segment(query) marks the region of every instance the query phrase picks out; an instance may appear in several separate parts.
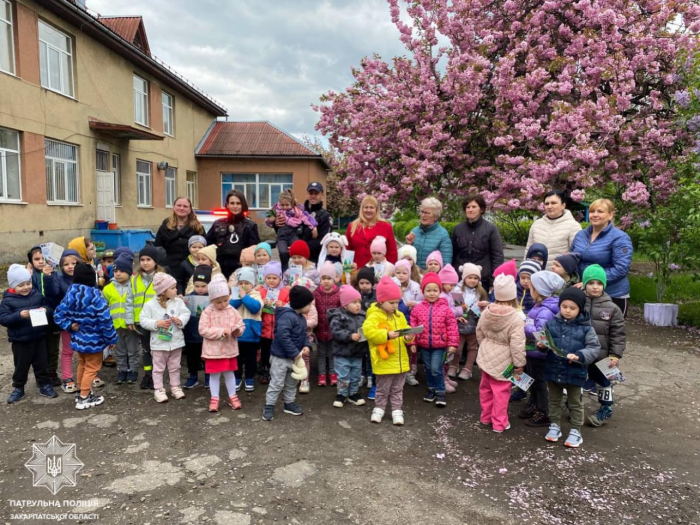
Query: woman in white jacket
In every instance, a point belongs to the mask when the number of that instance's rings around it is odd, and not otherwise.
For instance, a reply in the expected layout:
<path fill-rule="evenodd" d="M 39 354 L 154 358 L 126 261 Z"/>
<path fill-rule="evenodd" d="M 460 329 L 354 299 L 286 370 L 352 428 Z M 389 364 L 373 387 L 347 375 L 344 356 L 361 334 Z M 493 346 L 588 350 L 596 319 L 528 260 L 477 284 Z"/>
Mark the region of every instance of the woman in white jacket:
<path fill-rule="evenodd" d="M 576 221 L 570 211 L 566 209 L 566 192 L 559 190 L 553 190 L 545 193 L 545 215 L 535 221 L 531 227 L 525 251 L 525 255 L 532 244 L 539 243 L 544 244 L 548 250 L 549 257 L 546 270 L 551 270 L 551 265 L 558 255 L 568 253 L 576 235 L 582 229 L 580 223 Z"/>
<path fill-rule="evenodd" d="M 168 397 L 164 388 L 164 370 L 168 370 L 171 393 L 175 399 L 181 399 L 186 396 L 180 386 L 180 374 L 182 350 L 185 345 L 183 329 L 189 320 L 191 313 L 183 301 L 177 295 L 177 282 L 171 275 L 160 272 L 153 277 L 153 288 L 157 296 L 146 303 L 143 308 L 140 315 L 140 323 L 141 327 L 151 332 L 150 341 L 153 365 L 154 398 L 160 403 L 168 401 Z"/>

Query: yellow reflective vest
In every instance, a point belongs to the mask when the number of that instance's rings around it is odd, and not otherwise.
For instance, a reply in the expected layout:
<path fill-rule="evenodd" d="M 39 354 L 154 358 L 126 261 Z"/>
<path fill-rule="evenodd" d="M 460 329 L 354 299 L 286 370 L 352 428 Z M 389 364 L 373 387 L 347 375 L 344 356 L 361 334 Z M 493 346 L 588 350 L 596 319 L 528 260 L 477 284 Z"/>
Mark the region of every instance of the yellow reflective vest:
<path fill-rule="evenodd" d="M 152 285 L 152 281 L 146 286 L 140 273 L 131 278 L 131 287 L 133 302 L 133 315 L 135 323 L 139 323 L 141 311 L 146 302 L 155 297 L 156 295 Z"/>
<path fill-rule="evenodd" d="M 126 318 L 127 297 L 130 284 L 122 285 L 115 282 L 110 282 L 103 290 L 104 297 L 108 304 L 110 309 L 110 314 L 112 318 L 114 327 L 116 329 L 127 327 Z"/>

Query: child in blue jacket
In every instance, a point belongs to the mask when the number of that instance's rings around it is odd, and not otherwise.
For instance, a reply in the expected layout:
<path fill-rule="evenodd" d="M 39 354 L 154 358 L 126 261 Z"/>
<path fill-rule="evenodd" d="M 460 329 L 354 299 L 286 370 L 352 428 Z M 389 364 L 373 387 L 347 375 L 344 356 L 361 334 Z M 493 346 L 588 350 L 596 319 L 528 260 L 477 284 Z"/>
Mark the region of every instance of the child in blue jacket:
<path fill-rule="evenodd" d="M 238 359 L 238 369 L 235 373 L 237 384 L 237 391 L 240 390 L 242 373 L 245 368 L 245 392 L 254 392 L 254 380 L 257 370 L 257 354 L 260 347 L 260 341 L 262 330 L 262 310 L 264 303 L 260 293 L 256 288 L 258 281 L 256 271 L 249 267 L 243 267 L 236 271 L 238 294 L 238 298 L 232 298 L 230 303 L 239 313 L 245 324 L 245 332 L 238 339 L 239 352 Z"/>

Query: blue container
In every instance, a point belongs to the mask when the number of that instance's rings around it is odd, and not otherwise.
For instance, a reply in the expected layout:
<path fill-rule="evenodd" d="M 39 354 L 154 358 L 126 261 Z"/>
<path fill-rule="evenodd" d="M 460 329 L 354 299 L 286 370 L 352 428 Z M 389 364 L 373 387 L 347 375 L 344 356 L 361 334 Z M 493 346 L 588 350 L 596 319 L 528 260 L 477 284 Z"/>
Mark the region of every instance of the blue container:
<path fill-rule="evenodd" d="M 133 252 L 138 252 L 145 246 L 147 241 L 155 239 L 152 231 L 147 229 L 111 230 L 99 230 L 93 229 L 90 233 L 91 240 L 104 243 L 106 249 L 115 249 L 124 246 L 129 247 Z"/>
<path fill-rule="evenodd" d="M 95 226 L 96 230 L 102 231 L 104 230 L 108 230 L 108 221 L 104 221 L 98 220 L 99 221 L 95 221 Z"/>

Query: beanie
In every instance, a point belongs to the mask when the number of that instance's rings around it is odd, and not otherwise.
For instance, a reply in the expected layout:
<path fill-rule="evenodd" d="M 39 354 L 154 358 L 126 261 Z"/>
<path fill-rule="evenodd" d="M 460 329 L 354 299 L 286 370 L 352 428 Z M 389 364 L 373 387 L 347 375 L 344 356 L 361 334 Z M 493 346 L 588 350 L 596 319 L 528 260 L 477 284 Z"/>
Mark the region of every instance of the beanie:
<path fill-rule="evenodd" d="M 153 278 L 153 289 L 157 295 L 161 295 L 169 289 L 177 284 L 176 280 L 168 274 L 161 272 L 157 272 Z"/>
<path fill-rule="evenodd" d="M 212 267 L 217 261 L 217 245 L 209 245 L 202 248 L 199 252 L 199 254 L 202 254 L 209 258 L 212 263 Z"/>
<path fill-rule="evenodd" d="M 85 286 L 95 287 L 97 283 L 96 273 L 92 265 L 85 263 L 78 263 L 75 267 L 73 277 L 73 283 L 76 284 L 87 285 Z"/>
<path fill-rule="evenodd" d="M 436 251 L 431 252 L 426 259 L 426 264 L 431 261 L 435 261 L 439 263 L 439 264 L 442 269 L 443 264 L 443 260 L 441 252 L 436 250 Z"/>
<path fill-rule="evenodd" d="M 398 256 L 397 254 L 399 260 L 404 260 L 408 256 L 412 260 L 414 264 L 417 264 L 417 250 L 413 245 L 404 244 L 398 251 Z"/>
<path fill-rule="evenodd" d="M 309 260 L 310 255 L 310 251 L 307 243 L 301 240 L 297 240 L 291 245 L 289 249 L 289 253 L 290 257 L 295 256 L 301 256 Z"/>
<path fill-rule="evenodd" d="M 150 258 L 157 264 L 159 264 L 159 253 L 156 247 L 150 244 L 146 244 L 139 252 L 139 258 L 145 256 Z"/>
<path fill-rule="evenodd" d="M 462 274 L 462 280 L 471 275 L 475 275 L 481 279 L 481 275 L 482 267 L 478 265 L 471 263 L 466 263 L 458 268 Z"/>
<path fill-rule="evenodd" d="M 577 288 L 573 287 L 569 287 L 562 291 L 559 297 L 559 303 L 560 307 L 563 301 L 568 300 L 573 302 L 578 306 L 580 314 L 585 311 L 586 302 L 586 298 L 585 293 L 581 290 Z"/>
<path fill-rule="evenodd" d="M 400 300 L 402 296 L 401 290 L 400 288 L 393 279 L 387 276 L 383 276 L 377 285 L 376 292 L 377 302 L 380 303 L 393 300 Z"/>
<path fill-rule="evenodd" d="M 541 265 L 538 261 L 534 260 L 524 260 L 521 264 L 519 269 L 518 274 L 519 275 L 523 273 L 530 274 L 530 275 L 539 272 L 543 269 Z"/>
<path fill-rule="evenodd" d="M 347 285 L 341 285 L 339 294 L 341 306 L 345 307 L 354 301 L 362 299 L 360 293 L 351 286 Z"/>
<path fill-rule="evenodd" d="M 371 242 L 370 249 L 370 253 L 381 253 L 385 255 L 387 254 L 386 238 L 382 236 L 378 236 Z"/>
<path fill-rule="evenodd" d="M 208 287 L 208 294 L 210 301 L 221 297 L 230 297 L 230 290 L 226 281 L 221 279 L 216 279 L 211 281 Z"/>
<path fill-rule="evenodd" d="M 242 267 L 237 270 L 236 273 L 238 280 L 238 282 L 245 281 L 255 285 L 258 283 L 257 274 L 252 268 L 248 267 Z"/>
<path fill-rule="evenodd" d="M 303 308 L 312 303 L 314 299 L 313 294 L 309 289 L 303 286 L 294 285 L 291 289 L 289 293 L 289 304 L 291 308 L 295 310 L 299 310 Z"/>
<path fill-rule="evenodd" d="M 266 251 L 268 255 L 272 258 L 272 250 L 270 245 L 266 242 L 262 242 L 257 245 L 256 246 L 254 252 L 256 253 L 260 250 L 262 249 Z"/>
<path fill-rule="evenodd" d="M 604 290 L 607 286 L 607 276 L 604 269 L 598 264 L 594 264 L 587 267 L 583 273 L 583 284 L 585 288 L 588 283 L 593 280 L 600 281 L 603 285 Z"/>
<path fill-rule="evenodd" d="M 408 260 L 402 259 L 395 264 L 395 270 L 399 268 L 405 268 L 408 273 L 410 277 L 411 274 L 411 264 Z"/>
<path fill-rule="evenodd" d="M 264 265 L 263 270 L 263 276 L 266 277 L 269 275 L 276 275 L 281 278 L 283 275 L 281 263 L 277 261 L 270 261 Z"/>
<path fill-rule="evenodd" d="M 531 275 L 531 283 L 537 292 L 539 294 L 545 297 L 549 297 L 555 294 L 565 286 L 565 283 L 562 278 L 552 271 L 540 271 Z"/>
<path fill-rule="evenodd" d="M 357 282 L 359 283 L 360 280 L 368 280 L 373 286 L 375 283 L 375 273 L 373 268 L 367 267 L 365 266 L 360 269 L 357 274 Z"/>
<path fill-rule="evenodd" d="M 194 235 L 189 238 L 188 243 L 188 248 L 190 248 L 193 244 L 198 243 L 202 244 L 203 248 L 207 246 L 207 242 L 205 237 L 200 235 Z"/>
<path fill-rule="evenodd" d="M 133 259 L 135 254 L 134 253 L 130 248 L 126 246 L 122 246 L 114 250 L 114 254 L 113 255 L 115 259 L 115 260 L 121 255 L 125 253 L 126 254 L 130 255 Z"/>
<path fill-rule="evenodd" d="M 212 267 L 208 265 L 199 265 L 194 268 L 192 279 L 193 279 L 193 283 L 198 282 L 203 282 L 207 284 L 211 283 L 212 277 Z"/>
<path fill-rule="evenodd" d="M 451 264 L 446 264 L 438 274 L 438 276 L 443 284 L 451 284 L 455 285 L 459 283 L 459 277 L 457 273 Z"/>
<path fill-rule="evenodd" d="M 117 256 L 114 263 L 114 269 L 127 273 L 131 275 L 133 272 L 134 258 L 132 253 L 124 252 Z"/>
<path fill-rule="evenodd" d="M 511 275 L 499 274 L 494 281 L 494 295 L 496 300 L 505 302 L 517 299 L 517 290 L 515 281 Z"/>
<path fill-rule="evenodd" d="M 442 283 L 437 273 L 431 272 L 427 272 L 423 277 L 421 281 L 421 290 L 424 294 L 425 287 L 429 284 L 437 284 L 440 292 L 442 288 Z"/>
<path fill-rule="evenodd" d="M 18 285 L 22 283 L 27 282 L 32 280 L 31 275 L 27 269 L 23 266 L 18 264 L 12 264 L 9 269 L 7 275 L 8 283 L 10 288 L 14 288 Z"/>
<path fill-rule="evenodd" d="M 294 281 L 294 286 L 298 286 L 303 287 L 311 291 L 312 292 L 317 288 L 316 284 L 312 280 L 307 277 L 301 277 Z"/>
<path fill-rule="evenodd" d="M 255 256 L 256 246 L 252 245 L 242 250 L 239 259 L 241 266 L 250 266 L 255 263 Z"/>
<path fill-rule="evenodd" d="M 562 267 L 569 276 L 578 275 L 578 267 L 580 259 L 580 255 L 577 253 L 569 253 L 557 256 L 555 259 Z"/>
<path fill-rule="evenodd" d="M 514 280 L 517 276 L 517 269 L 515 260 L 511 259 L 510 261 L 505 262 L 496 268 L 493 273 L 493 278 L 501 274 L 509 275 L 513 277 Z"/>
<path fill-rule="evenodd" d="M 328 276 L 336 279 L 338 276 L 337 270 L 334 264 L 329 261 L 325 261 L 319 272 L 320 277 Z"/>

